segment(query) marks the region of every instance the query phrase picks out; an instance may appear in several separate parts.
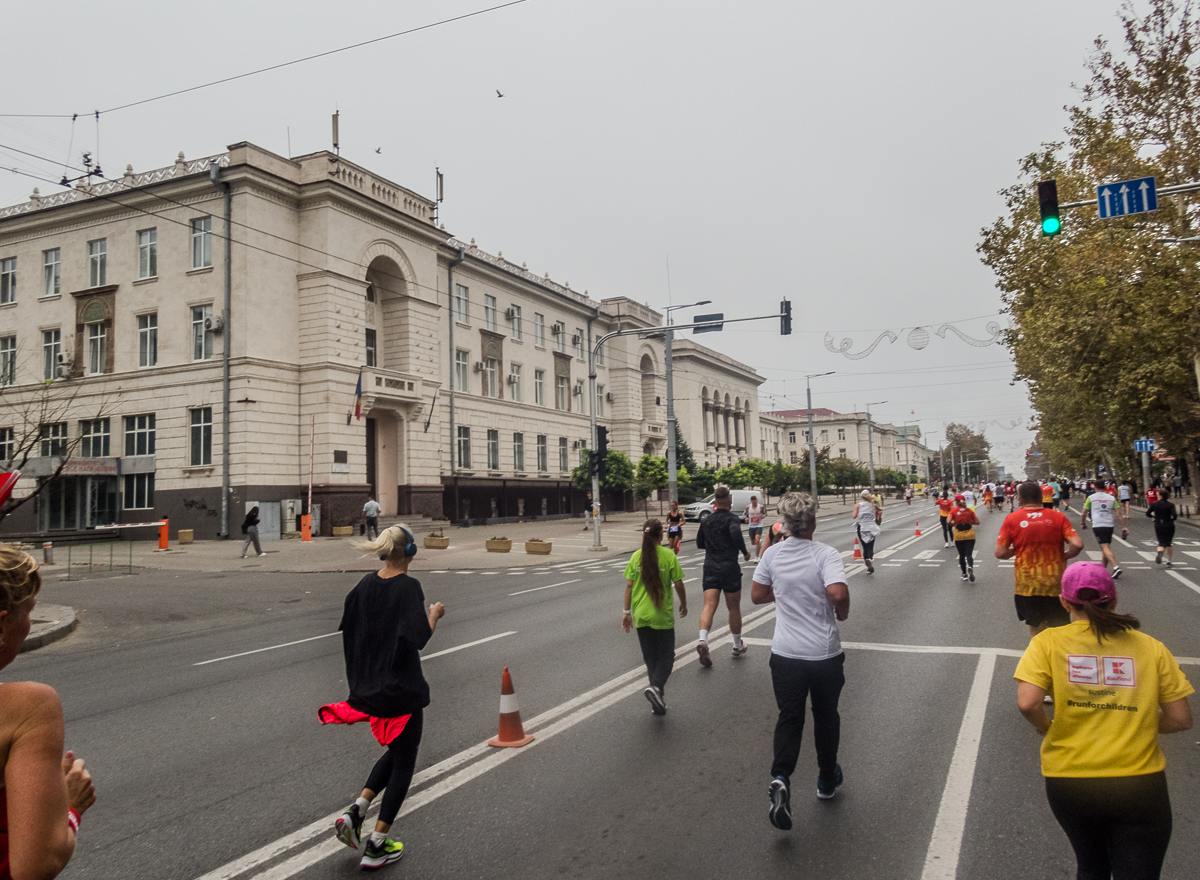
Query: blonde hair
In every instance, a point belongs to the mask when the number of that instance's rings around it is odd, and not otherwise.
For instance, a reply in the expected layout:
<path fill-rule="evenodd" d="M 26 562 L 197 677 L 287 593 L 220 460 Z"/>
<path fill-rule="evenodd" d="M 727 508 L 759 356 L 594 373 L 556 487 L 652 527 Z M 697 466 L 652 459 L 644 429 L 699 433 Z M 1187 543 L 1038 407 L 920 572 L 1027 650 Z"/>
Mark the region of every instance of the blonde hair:
<path fill-rule="evenodd" d="M 0 611 L 12 612 L 18 604 L 36 595 L 41 589 L 41 579 L 36 561 L 28 554 L 10 547 L 0 547 Z"/>
<path fill-rule="evenodd" d="M 405 552 L 405 547 L 411 542 L 415 544 L 415 538 L 409 528 L 403 524 L 396 524 L 383 530 L 374 541 L 355 543 L 355 547 L 364 552 L 374 554 L 390 561 L 406 560 L 410 558 Z"/>

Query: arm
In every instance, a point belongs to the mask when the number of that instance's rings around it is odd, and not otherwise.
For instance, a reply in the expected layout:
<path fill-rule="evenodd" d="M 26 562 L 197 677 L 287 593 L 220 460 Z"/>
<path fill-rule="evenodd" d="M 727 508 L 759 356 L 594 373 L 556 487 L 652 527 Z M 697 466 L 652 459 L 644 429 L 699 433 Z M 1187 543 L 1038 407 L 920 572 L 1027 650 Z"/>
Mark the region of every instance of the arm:
<path fill-rule="evenodd" d="M 729 527 L 730 531 L 730 535 L 734 542 L 734 547 L 740 547 L 740 550 L 745 560 L 749 561 L 750 555 L 746 547 L 743 533 L 742 533 L 740 521 L 735 516 Z"/>
<path fill-rule="evenodd" d="M 631 606 L 633 583 L 632 579 L 627 579 L 624 594 L 622 620 L 622 627 L 626 633 L 631 631 L 633 621 L 631 612 L 632 606 Z"/>
<path fill-rule="evenodd" d="M 431 634 L 435 631 L 438 620 L 445 615 L 445 610 L 442 602 L 431 603 L 428 617 Z"/>
<path fill-rule="evenodd" d="M 1188 699 L 1185 697 L 1171 702 L 1160 704 L 1159 709 L 1159 718 L 1158 727 L 1159 733 L 1166 734 L 1185 731 L 1191 729 L 1193 725 L 1192 715 Z"/>
<path fill-rule="evenodd" d="M 768 604 L 775 601 L 772 585 L 762 583 L 755 581 L 752 583 L 751 596 L 751 602 L 756 605 Z"/>
<path fill-rule="evenodd" d="M 1067 538 L 1068 546 L 1064 552 L 1065 559 L 1072 559 L 1079 555 L 1083 549 L 1083 540 L 1076 534 Z"/>
<path fill-rule="evenodd" d="M 1051 722 L 1044 709 L 1044 699 L 1047 693 L 1046 689 L 1022 680 L 1018 685 L 1018 708 L 1022 715 L 1032 724 L 1039 734 L 1044 736 L 1049 729 Z"/>
<path fill-rule="evenodd" d="M 704 524 L 702 521 L 697 529 L 696 536 L 696 545 L 697 549 L 704 550 L 706 546 L 704 539 Z"/>
<path fill-rule="evenodd" d="M 834 609 L 835 615 L 838 621 L 845 621 L 848 616 L 850 605 L 850 596 L 847 584 L 843 582 L 837 582 L 826 587 L 826 597 Z"/>
<path fill-rule="evenodd" d="M 679 599 L 679 617 L 683 618 L 687 616 L 687 599 L 684 584 L 682 579 L 675 581 L 674 586 Z"/>
<path fill-rule="evenodd" d="M 999 560 L 1006 560 L 1015 557 L 1016 553 L 1015 548 L 1010 544 L 1002 533 L 995 547 L 994 554 L 995 558 Z"/>

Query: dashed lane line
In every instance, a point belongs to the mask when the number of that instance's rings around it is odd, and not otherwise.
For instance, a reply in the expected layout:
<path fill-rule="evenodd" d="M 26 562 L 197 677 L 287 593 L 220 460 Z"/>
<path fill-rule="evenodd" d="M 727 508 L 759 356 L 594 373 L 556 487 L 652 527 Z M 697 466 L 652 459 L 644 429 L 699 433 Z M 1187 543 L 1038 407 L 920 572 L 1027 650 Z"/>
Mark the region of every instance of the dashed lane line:
<path fill-rule="evenodd" d="M 1166 573 L 1186 586 L 1198 594 L 1200 594 L 1200 585 L 1198 585 L 1186 577 L 1171 569 L 1166 569 Z"/>
<path fill-rule="evenodd" d="M 340 630 L 334 632 L 281 644 L 239 653 L 192 664 L 194 666 L 201 666 L 292 646 L 340 635 Z M 517 631 L 510 631 L 461 645 L 431 654 L 422 656 L 421 660 L 428 660 L 500 638 L 515 634 Z"/>
<path fill-rule="evenodd" d="M 543 590 L 579 582 L 581 579 L 577 578 L 568 581 L 520 591 L 508 594 L 510 597 Z"/>

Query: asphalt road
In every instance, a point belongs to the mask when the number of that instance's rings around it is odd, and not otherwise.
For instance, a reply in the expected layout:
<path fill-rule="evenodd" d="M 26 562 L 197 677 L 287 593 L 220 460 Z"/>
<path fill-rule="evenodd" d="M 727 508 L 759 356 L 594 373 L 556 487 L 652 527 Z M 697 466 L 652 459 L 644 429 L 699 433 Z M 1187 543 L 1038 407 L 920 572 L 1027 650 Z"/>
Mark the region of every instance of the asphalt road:
<path fill-rule="evenodd" d="M 726 642 L 714 643 L 715 669 L 700 670 L 691 650 L 701 601 L 698 579 L 687 584 L 692 612 L 676 629 L 680 657 L 668 688 L 669 714 L 654 718 L 641 694 L 645 676 L 635 636 L 619 630 L 624 557 L 487 572 L 424 572 L 421 578 L 428 601 L 443 601 L 448 610 L 425 654 L 432 695 L 415 783 L 395 831 L 408 850 L 402 864 L 385 870 L 429 878 L 770 876 L 803 872 L 831 878 L 1073 877 L 1073 855 L 1046 804 L 1038 763 L 1038 737 L 1016 712 L 1013 671 L 1028 634 L 1012 610 L 1012 571 L 990 555 L 1002 515 L 982 512 L 976 584 L 961 582 L 952 549 L 943 548 L 930 504 L 888 508 L 874 577 L 851 565 L 852 614 L 841 630 L 847 649 L 841 754 L 847 782 L 829 803 L 815 799 L 815 755 L 808 735 L 794 782 L 795 829 L 778 833 L 766 819 L 774 708 L 765 643 L 752 641 L 749 656 L 734 662 Z M 337 622 L 355 575 L 219 575 L 144 573 L 46 586 L 44 600 L 77 607 L 82 624 L 71 638 L 17 658 L 6 677 L 47 682 L 58 689 L 66 709 L 68 746 L 88 760 L 100 798 L 85 818 L 75 857 L 64 878 L 333 878 L 359 875 L 356 855 L 332 841 L 332 816 L 355 797 L 379 751 L 367 727 L 321 727 L 316 707 L 346 696 Z M 1150 522 L 1136 515 L 1128 547 L 1119 546 L 1121 604 L 1180 657 L 1200 658 L 1200 559 L 1179 552 L 1176 578 L 1145 560 Z M 1176 827 L 1164 878 L 1190 878 L 1200 857 L 1200 733 L 1164 737 Z M 481 746 L 496 730 L 501 669 L 512 669 L 526 727 L 538 740 L 520 751 Z M 750 564 L 743 605 L 750 639 L 771 639 L 772 610 L 749 606 Z M 846 521 L 822 524 L 816 537 L 850 553 L 853 537 Z M 1179 550 L 1200 553 L 1200 532 L 1180 528 Z M 684 548 L 685 577 L 699 579 L 700 555 Z M 913 519 L 921 519 L 926 536 L 915 540 Z"/>

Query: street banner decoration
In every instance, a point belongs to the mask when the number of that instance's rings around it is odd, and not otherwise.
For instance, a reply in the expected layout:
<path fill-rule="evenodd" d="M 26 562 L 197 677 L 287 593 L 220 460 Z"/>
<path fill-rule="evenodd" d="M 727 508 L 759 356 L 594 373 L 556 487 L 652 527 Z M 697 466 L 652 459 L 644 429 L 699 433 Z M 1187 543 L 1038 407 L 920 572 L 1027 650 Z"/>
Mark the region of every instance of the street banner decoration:
<path fill-rule="evenodd" d="M 0 473 L 0 506 L 3 506 L 8 500 L 19 479 L 20 475 L 19 471 L 8 472 Z"/>
<path fill-rule="evenodd" d="M 851 360 L 863 359 L 873 353 L 878 346 L 886 340 L 890 344 L 898 340 L 907 329 L 906 341 L 910 348 L 919 351 L 925 349 L 931 340 L 930 335 L 931 325 L 903 328 L 899 332 L 891 330 L 883 330 L 868 347 L 858 352 L 851 352 L 855 341 L 848 337 L 844 338 L 835 346 L 835 336 L 827 331 L 824 336 L 824 344 L 827 351 L 836 354 L 841 354 Z M 1003 328 L 997 321 L 989 321 L 985 328 L 987 337 L 980 339 L 965 333 L 953 324 L 943 323 L 933 331 L 940 338 L 946 338 L 946 333 L 951 332 L 969 345 L 976 347 L 983 347 L 1003 343 Z"/>

